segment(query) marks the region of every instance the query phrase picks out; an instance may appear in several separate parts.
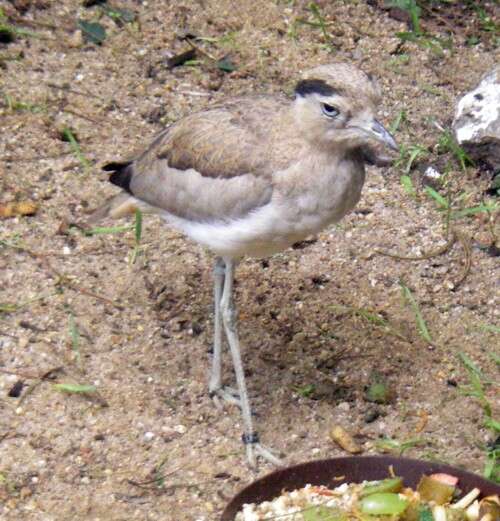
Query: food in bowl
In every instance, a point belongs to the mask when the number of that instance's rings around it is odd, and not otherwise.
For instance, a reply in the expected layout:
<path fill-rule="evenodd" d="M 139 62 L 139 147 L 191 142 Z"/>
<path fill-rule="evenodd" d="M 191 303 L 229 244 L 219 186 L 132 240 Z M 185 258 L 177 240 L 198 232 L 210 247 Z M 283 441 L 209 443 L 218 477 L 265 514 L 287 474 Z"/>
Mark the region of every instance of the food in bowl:
<path fill-rule="evenodd" d="M 402 478 L 395 476 L 380 481 L 365 481 L 361 483 L 345 483 L 333 489 L 325 486 L 307 485 L 303 488 L 284 493 L 270 501 L 265 501 L 259 504 L 244 504 L 242 509 L 236 516 L 235 521 L 262 521 L 266 520 L 291 521 L 500 521 L 500 499 L 495 495 L 480 499 L 481 491 L 477 488 L 472 489 L 465 495 L 461 493 L 459 479 L 449 474 L 439 473 L 430 475 L 423 475 L 415 489 L 405 487 Z"/>

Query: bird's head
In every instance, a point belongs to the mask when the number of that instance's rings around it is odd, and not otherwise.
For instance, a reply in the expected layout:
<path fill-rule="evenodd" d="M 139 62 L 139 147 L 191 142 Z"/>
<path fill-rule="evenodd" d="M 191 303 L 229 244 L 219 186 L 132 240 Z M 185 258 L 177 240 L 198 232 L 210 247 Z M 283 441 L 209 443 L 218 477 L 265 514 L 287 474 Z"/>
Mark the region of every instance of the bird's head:
<path fill-rule="evenodd" d="M 380 98 L 379 88 L 371 77 L 352 65 L 344 63 L 336 63 L 317 67 L 306 72 L 296 86 L 295 91 L 296 96 L 293 108 L 298 129 L 303 136 L 315 145 L 323 148 L 350 151 L 359 151 L 367 162 L 378 164 L 385 164 L 391 159 L 387 149 L 398 150 L 395 140 L 376 118 L 376 111 Z"/>

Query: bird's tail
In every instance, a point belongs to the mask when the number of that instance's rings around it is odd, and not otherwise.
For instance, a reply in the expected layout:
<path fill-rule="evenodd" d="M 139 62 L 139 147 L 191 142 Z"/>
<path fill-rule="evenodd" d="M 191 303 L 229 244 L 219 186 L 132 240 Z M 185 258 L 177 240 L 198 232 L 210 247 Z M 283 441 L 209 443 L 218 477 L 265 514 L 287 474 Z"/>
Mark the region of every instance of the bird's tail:
<path fill-rule="evenodd" d="M 114 184 L 123 189 L 124 191 L 108 199 L 98 208 L 91 213 L 87 219 L 87 224 L 94 224 L 106 218 L 110 218 L 117 219 L 134 213 L 138 209 L 145 213 L 155 213 L 155 209 L 146 203 L 134 197 L 131 193 L 129 186 L 133 171 L 132 162 L 127 161 L 121 162 L 114 162 L 104 165 L 103 170 L 111 173 L 109 180 Z"/>

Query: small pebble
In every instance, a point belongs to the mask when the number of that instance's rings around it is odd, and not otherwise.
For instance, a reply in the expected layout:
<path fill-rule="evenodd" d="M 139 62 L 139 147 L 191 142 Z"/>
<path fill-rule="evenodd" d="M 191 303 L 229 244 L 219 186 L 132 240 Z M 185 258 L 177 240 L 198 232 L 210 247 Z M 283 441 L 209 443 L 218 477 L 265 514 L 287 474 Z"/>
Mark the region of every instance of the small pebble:
<path fill-rule="evenodd" d="M 23 336 L 19 338 L 18 342 L 18 346 L 21 350 L 22 349 L 26 348 L 29 342 L 29 338 L 24 336 Z"/>
<path fill-rule="evenodd" d="M 337 405 L 337 409 L 341 410 L 339 411 L 348 412 L 350 409 L 350 404 L 347 402 L 341 402 Z"/>
<path fill-rule="evenodd" d="M 365 414 L 364 419 L 365 423 L 371 423 L 380 417 L 380 412 L 376 409 L 371 409 Z"/>
<path fill-rule="evenodd" d="M 20 491 L 20 495 L 21 499 L 25 499 L 30 496 L 32 495 L 32 490 L 28 487 L 22 487 Z"/>
<path fill-rule="evenodd" d="M 77 30 L 68 38 L 67 42 L 69 47 L 72 48 L 76 48 L 81 47 L 84 43 L 83 35 L 81 30 Z"/>
<path fill-rule="evenodd" d="M 152 432 L 149 431 L 145 433 L 144 436 L 145 441 L 151 441 L 155 436 L 156 435 Z"/>

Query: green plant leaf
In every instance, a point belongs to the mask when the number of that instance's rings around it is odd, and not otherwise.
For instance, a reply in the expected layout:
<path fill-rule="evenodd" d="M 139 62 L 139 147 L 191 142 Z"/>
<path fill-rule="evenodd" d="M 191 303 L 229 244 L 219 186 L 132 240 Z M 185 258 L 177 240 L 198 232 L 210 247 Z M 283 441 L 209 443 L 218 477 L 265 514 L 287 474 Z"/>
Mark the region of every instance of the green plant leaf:
<path fill-rule="evenodd" d="M 136 14 L 128 9 L 111 6 L 112 5 L 103 4 L 101 7 L 102 11 L 109 17 L 115 21 L 121 23 L 129 23 L 133 22 L 136 18 Z"/>
<path fill-rule="evenodd" d="M 89 22 L 84 20 L 78 19 L 78 25 L 82 31 L 85 40 L 99 45 L 103 43 L 106 38 L 106 31 L 103 25 L 97 22 Z"/>
<path fill-rule="evenodd" d="M 316 387 L 314 384 L 309 384 L 302 387 L 297 386 L 293 389 L 301 396 L 307 398 L 314 394 Z"/>
<path fill-rule="evenodd" d="M 365 395 L 365 399 L 370 402 L 381 404 L 388 404 L 391 400 L 392 394 L 390 389 L 388 385 L 384 382 L 377 381 L 371 383 L 366 391 Z"/>
<path fill-rule="evenodd" d="M 487 418 L 484 423 L 486 427 L 495 431 L 498 433 L 500 433 L 500 421 L 498 421 L 492 418 Z"/>
<path fill-rule="evenodd" d="M 238 69 L 237 68 L 235 64 L 228 58 L 224 58 L 222 59 L 217 61 L 216 64 L 217 68 L 225 72 L 229 73 L 234 71 Z"/>

